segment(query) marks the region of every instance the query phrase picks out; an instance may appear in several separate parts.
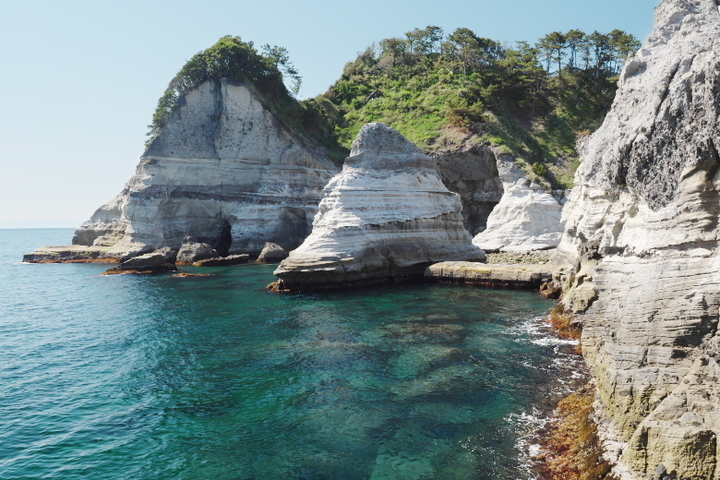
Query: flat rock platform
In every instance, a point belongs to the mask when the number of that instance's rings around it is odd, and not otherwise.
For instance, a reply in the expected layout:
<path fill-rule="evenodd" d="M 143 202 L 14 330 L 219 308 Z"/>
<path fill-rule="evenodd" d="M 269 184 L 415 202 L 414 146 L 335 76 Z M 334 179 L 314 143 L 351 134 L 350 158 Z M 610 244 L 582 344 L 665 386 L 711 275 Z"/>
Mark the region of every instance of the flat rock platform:
<path fill-rule="evenodd" d="M 476 262 L 454 261 L 436 263 L 427 268 L 424 275 L 425 279 L 431 281 L 466 284 L 494 288 L 503 288 L 537 290 L 542 284 L 551 280 L 552 276 L 550 266 L 546 264 L 489 264 Z"/>

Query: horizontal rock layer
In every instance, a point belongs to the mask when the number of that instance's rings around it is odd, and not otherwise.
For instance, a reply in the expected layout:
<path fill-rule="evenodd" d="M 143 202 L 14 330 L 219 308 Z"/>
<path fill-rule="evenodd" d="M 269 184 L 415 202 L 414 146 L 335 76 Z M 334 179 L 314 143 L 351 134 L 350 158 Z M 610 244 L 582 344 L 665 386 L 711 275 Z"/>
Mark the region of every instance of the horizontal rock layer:
<path fill-rule="evenodd" d="M 547 265 L 521 264 L 488 264 L 473 262 L 454 261 L 437 263 L 428 267 L 425 272 L 424 276 L 426 280 L 442 282 L 447 282 L 465 284 L 496 288 L 508 288 L 536 290 L 544 283 L 552 279 L 551 268 Z"/>
<path fill-rule="evenodd" d="M 720 14 L 715 0 L 665 0 L 656 10 L 656 28 L 638 53 L 630 58 L 623 71 L 616 100 L 602 127 L 581 146 L 583 162 L 576 176 L 576 186 L 564 211 L 567 224 L 556 261 L 557 278 L 564 286 L 563 302 L 575 311 L 584 312 L 583 351 L 598 385 L 598 415 L 608 440 L 618 441 L 616 474 L 625 479 L 647 478 L 661 464 L 682 479 L 720 479 L 717 438 L 720 433 L 720 393 L 718 389 L 720 346 L 718 331 L 720 300 L 720 184 L 718 146 L 720 142 Z"/>
<path fill-rule="evenodd" d="M 306 241 L 289 255 L 275 272 L 284 289 L 314 289 L 389 282 L 412 278 L 421 278 L 427 265 L 444 260 L 485 259 L 484 252 L 471 244 L 469 233 L 464 229 L 459 196 L 447 190 L 435 170 L 433 162 L 415 146 L 395 131 L 382 124 L 368 124 L 362 128 L 342 171 L 328 184 L 310 235 Z"/>

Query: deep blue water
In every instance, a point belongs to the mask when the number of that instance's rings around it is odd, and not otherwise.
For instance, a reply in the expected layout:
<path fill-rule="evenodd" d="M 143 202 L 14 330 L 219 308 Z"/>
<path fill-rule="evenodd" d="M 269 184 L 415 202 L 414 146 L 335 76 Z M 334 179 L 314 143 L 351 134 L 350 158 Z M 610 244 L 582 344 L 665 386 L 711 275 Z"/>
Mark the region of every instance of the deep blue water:
<path fill-rule="evenodd" d="M 70 243 L 72 229 L 0 230 L 0 479 L 50 478 L 55 479 L 373 479 L 533 479 L 527 460 L 538 419 L 570 386 L 577 363 L 572 346 L 553 337 L 543 320 L 553 304 L 534 293 L 419 284 L 310 295 L 279 295 L 262 288 L 273 280 L 273 266 L 256 265 L 202 269 L 210 277 L 136 276 L 98 276 L 108 266 L 95 264 L 21 264 L 22 254 L 40 246 Z"/>

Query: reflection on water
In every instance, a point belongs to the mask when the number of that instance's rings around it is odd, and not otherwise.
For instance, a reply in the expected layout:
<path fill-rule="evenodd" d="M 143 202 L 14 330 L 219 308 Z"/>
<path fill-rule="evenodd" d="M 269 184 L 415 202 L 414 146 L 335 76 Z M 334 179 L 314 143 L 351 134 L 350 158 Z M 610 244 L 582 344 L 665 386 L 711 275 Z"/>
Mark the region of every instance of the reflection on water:
<path fill-rule="evenodd" d="M 7 419 L 0 435 L 0 477 L 191 479 L 499 479 L 529 478 L 525 434 L 536 416 L 547 409 L 571 380 L 573 346 L 553 338 L 541 319 L 553 304 L 531 293 L 429 285 L 405 285 L 314 295 L 276 295 L 262 289 L 272 280 L 273 265 L 208 269 L 214 277 L 100 277 L 101 265 L 14 265 L 38 231 L 12 235 L 0 230 L 0 238 L 13 247 L 0 254 L 3 317 L 0 322 L 0 379 L 4 394 L 0 399 L 0 418 Z"/>

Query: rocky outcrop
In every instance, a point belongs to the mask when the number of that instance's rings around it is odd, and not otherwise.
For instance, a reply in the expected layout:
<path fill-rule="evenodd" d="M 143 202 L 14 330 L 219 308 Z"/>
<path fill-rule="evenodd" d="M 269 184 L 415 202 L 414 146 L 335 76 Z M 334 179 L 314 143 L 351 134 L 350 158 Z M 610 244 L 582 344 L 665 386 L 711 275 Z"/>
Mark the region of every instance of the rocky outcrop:
<path fill-rule="evenodd" d="M 114 259 L 167 245 L 177 250 L 187 235 L 200 242 L 209 244 L 222 255 L 233 253 L 259 253 L 266 242 L 271 241 L 289 249 L 298 246 L 309 233 L 323 188 L 338 170 L 321 149 L 288 130 L 265 108 L 252 87 L 223 80 L 208 80 L 185 95 L 157 138 L 147 148 L 135 173 L 119 196 L 101 208 L 76 231 L 72 244 L 102 249 L 100 253 Z"/>
<path fill-rule="evenodd" d="M 177 254 L 176 263 L 178 265 L 191 265 L 199 261 L 207 259 L 219 257 L 218 252 L 208 244 L 194 241 L 187 236 Z"/>
<path fill-rule="evenodd" d="M 597 384 L 596 414 L 617 462 L 615 473 L 624 479 L 641 479 L 663 469 L 681 479 L 720 479 L 718 440 L 720 433 L 720 337 L 718 329 L 720 301 L 720 96 L 720 14 L 716 0 L 665 0 L 656 10 L 655 30 L 638 53 L 628 61 L 623 70 L 616 100 L 602 127 L 581 146 L 583 161 L 576 175 L 576 186 L 565 209 L 566 230 L 558 250 L 556 278 L 564 285 L 563 303 L 577 312 L 584 312 L 583 351 Z"/>
<path fill-rule="evenodd" d="M 280 279 L 278 288 L 296 290 L 329 288 L 390 282 L 422 277 L 425 267 L 435 262 L 451 260 L 485 260 L 484 251 L 472 245 L 469 233 L 463 228 L 460 198 L 443 185 L 430 158 L 396 131 L 380 123 L 371 123 L 363 127 L 353 144 L 350 156 L 346 161 L 342 172 L 328 184 L 310 235 L 300 247 L 290 253 L 275 272 Z"/>
<path fill-rule="evenodd" d="M 137 256 L 124 261 L 118 266 L 104 272 L 105 275 L 134 273 L 132 274 L 145 274 L 162 273 L 176 270 L 175 262 L 177 253 L 168 247 L 164 247 L 152 252 Z"/>
<path fill-rule="evenodd" d="M 235 255 L 229 255 L 225 257 L 216 257 L 200 260 L 193 263 L 193 266 L 206 267 L 231 266 L 243 264 L 248 264 L 251 255 L 245 254 L 237 254 Z"/>
<path fill-rule="evenodd" d="M 512 156 L 496 151 L 497 169 L 503 188 L 502 198 L 487 219 L 487 228 L 475 236 L 472 243 L 489 252 L 529 252 L 554 248 L 559 244 L 564 228 L 561 218 L 562 206 L 558 200 L 540 186 L 530 181 Z"/>
<path fill-rule="evenodd" d="M 459 145 L 448 148 L 443 148 L 428 154 L 436 162 L 436 169 L 446 187 L 451 191 L 459 194 L 462 202 L 463 225 L 472 234 L 485 229 L 488 217 L 500 200 L 503 194 L 503 185 L 498 175 L 495 150 L 488 144 L 478 144 L 472 141 L 476 138 L 471 136 Z"/>
<path fill-rule="evenodd" d="M 288 252 L 280 246 L 274 243 L 269 242 L 265 244 L 263 249 L 258 257 L 257 262 L 262 263 L 277 263 L 288 257 Z"/>

